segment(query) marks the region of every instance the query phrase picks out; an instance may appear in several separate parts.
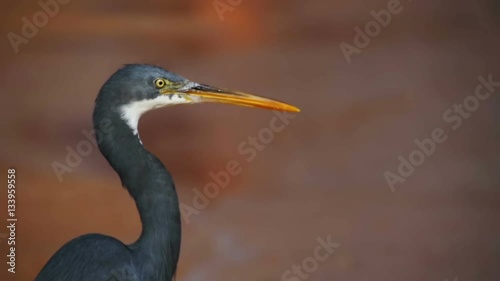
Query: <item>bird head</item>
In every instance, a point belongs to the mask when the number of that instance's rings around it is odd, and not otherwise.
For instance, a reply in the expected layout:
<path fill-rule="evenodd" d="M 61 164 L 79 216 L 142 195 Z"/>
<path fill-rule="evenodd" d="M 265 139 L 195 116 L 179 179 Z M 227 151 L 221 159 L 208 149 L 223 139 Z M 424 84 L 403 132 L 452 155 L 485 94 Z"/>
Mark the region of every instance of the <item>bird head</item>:
<path fill-rule="evenodd" d="M 213 102 L 276 110 L 294 112 L 300 111 L 297 107 L 278 101 L 253 95 L 230 90 L 223 89 L 193 82 L 176 74 L 170 72 L 160 67 L 149 65 L 136 64 L 132 65 L 127 65 L 112 75 L 102 88 L 98 97 L 96 103 L 112 104 L 112 108 L 120 113 L 122 117 L 134 131 L 137 131 L 138 120 L 143 113 L 158 108 L 172 105 L 201 103 L 208 102 Z"/>

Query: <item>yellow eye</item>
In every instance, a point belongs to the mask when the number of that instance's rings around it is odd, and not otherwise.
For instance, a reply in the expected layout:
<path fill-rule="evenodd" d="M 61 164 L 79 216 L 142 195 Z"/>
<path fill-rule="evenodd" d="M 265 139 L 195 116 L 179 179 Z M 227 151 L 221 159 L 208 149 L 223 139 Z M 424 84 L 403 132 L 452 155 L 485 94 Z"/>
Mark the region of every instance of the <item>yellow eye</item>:
<path fill-rule="evenodd" d="M 160 89 L 164 87 L 165 87 L 166 83 L 165 80 L 161 79 L 156 79 L 154 82 L 154 83 L 156 87 L 156 88 Z"/>

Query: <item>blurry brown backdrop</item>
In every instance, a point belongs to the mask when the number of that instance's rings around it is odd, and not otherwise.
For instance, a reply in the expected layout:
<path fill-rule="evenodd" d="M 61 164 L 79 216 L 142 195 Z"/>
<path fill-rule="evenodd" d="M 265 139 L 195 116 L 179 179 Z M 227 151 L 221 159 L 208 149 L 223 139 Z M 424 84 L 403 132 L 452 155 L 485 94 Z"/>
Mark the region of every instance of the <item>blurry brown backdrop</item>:
<path fill-rule="evenodd" d="M 6 204 L 6 168 L 17 168 L 17 274 L 6 273 L 6 239 L 0 239 L 0 280 L 32 280 L 51 255 L 67 241 L 79 235 L 94 232 L 112 235 L 129 244 L 139 236 L 140 224 L 135 207 L 115 173 L 96 149 L 59 182 L 51 166 L 54 161 L 64 163 L 66 145 L 74 148 L 85 137 L 81 131 L 90 129 L 94 97 L 108 76 L 125 63 L 148 63 L 162 66 L 192 80 L 284 100 L 300 107 L 303 111 L 259 153 L 254 161 L 246 163 L 236 147 L 268 125 L 273 112 L 220 105 L 178 106 L 149 113 L 141 119 L 140 132 L 144 144 L 162 159 L 174 176 L 182 203 L 191 204 L 194 188 L 202 189 L 210 180 L 209 171 L 222 171 L 229 160 L 241 161 L 244 172 L 231 179 L 230 185 L 184 227 L 178 280 L 282 280 L 282 273 L 312 255 L 318 237 L 330 236 L 341 246 L 309 276 L 309 280 L 377 281 L 381 280 L 440 281 L 457 277 L 459 281 L 499 280 L 500 274 L 499 120 L 500 88 L 454 132 L 442 118 L 442 113 L 474 92 L 479 75 L 493 74 L 493 80 L 500 81 L 499 54 L 500 38 L 498 1 L 400 1 L 404 9 L 348 64 L 338 45 L 342 42 L 353 44 L 355 29 L 373 19 L 369 11 L 386 9 L 388 0 L 354 1 L 264 1 L 246 0 L 220 18 L 211 0 L 95 1 L 71 0 L 15 54 L 6 34 L 12 31 L 20 35 L 24 15 L 30 19 L 41 8 L 36 1 L 2 1 L 1 16 L 2 25 L 0 82 L 1 88 L 0 117 L 1 230 L 5 234 Z M 396 172 L 399 154 L 406 156 L 415 148 L 414 140 L 427 138 L 435 127 L 443 127 L 450 137 L 403 183 L 398 183 L 392 193 L 383 175 L 386 170 Z"/>

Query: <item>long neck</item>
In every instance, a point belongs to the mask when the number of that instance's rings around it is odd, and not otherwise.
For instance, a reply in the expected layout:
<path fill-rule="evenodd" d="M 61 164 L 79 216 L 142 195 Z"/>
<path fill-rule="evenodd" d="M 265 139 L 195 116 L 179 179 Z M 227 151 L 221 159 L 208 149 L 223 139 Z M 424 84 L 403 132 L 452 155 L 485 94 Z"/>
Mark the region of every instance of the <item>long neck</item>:
<path fill-rule="evenodd" d="M 130 247 L 136 255 L 145 276 L 157 278 L 154 280 L 170 280 L 175 273 L 180 250 L 181 230 L 179 203 L 172 178 L 159 159 L 145 149 L 139 139 L 117 113 L 99 112 L 97 106 L 94 115 L 94 126 L 101 152 L 119 175 L 123 185 L 134 199 L 139 212 L 143 228 L 140 238 Z"/>

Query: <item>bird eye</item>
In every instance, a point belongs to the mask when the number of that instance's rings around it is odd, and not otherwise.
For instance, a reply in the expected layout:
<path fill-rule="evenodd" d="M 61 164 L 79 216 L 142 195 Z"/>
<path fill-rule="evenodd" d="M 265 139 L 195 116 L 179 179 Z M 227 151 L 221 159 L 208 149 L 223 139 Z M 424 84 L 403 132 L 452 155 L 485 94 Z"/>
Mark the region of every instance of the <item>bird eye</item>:
<path fill-rule="evenodd" d="M 161 79 L 156 79 L 154 82 L 154 83 L 156 87 L 157 88 L 159 89 L 165 87 L 166 83 L 165 80 Z"/>

